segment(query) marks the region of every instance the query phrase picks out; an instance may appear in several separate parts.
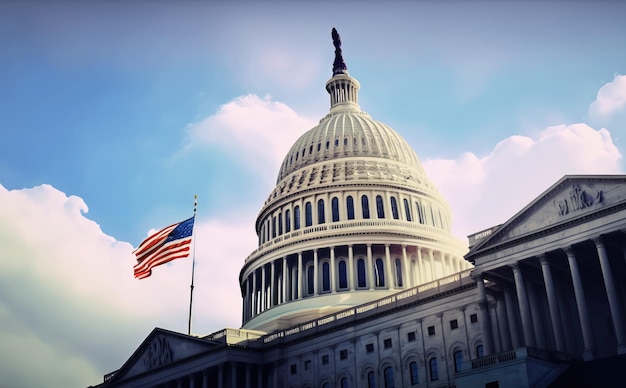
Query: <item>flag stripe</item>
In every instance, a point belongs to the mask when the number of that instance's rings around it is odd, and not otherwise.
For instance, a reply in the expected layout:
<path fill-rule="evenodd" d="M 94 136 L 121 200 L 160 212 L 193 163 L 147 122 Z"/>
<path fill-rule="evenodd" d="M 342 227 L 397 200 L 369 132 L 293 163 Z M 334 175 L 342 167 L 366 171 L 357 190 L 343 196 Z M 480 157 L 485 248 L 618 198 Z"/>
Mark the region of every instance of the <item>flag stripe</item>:
<path fill-rule="evenodd" d="M 142 279 L 150 276 L 153 268 L 171 261 L 189 256 L 191 248 L 193 228 L 195 216 L 179 223 L 173 224 L 156 232 L 143 241 L 133 253 L 136 255 L 137 263 L 134 267 L 134 276 L 138 279 Z"/>
<path fill-rule="evenodd" d="M 145 268 L 153 266 L 162 258 L 172 255 L 176 255 L 182 252 L 188 252 L 190 248 L 191 239 L 180 242 L 177 242 L 169 244 L 163 247 L 156 252 L 151 256 L 139 263 L 134 267 L 137 270 L 142 270 Z"/>

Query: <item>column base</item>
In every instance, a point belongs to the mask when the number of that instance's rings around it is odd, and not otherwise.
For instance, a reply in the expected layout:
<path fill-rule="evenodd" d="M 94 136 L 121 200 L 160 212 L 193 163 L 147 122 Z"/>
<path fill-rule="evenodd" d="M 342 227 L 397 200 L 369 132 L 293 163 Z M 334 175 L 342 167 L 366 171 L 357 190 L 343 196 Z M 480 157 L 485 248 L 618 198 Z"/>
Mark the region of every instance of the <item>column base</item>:
<path fill-rule="evenodd" d="M 626 354 L 626 344 L 622 344 L 617 346 L 617 354 Z"/>
<path fill-rule="evenodd" d="M 586 361 L 590 361 L 594 360 L 594 354 L 593 350 L 585 350 L 583 353 L 583 360 Z"/>

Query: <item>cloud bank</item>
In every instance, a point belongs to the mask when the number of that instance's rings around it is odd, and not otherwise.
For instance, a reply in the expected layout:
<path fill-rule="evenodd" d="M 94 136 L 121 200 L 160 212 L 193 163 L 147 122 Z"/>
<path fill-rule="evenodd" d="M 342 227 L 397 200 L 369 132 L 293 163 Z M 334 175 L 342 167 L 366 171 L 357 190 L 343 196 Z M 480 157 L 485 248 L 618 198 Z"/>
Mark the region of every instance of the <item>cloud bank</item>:
<path fill-rule="evenodd" d="M 86 217 L 87 206 L 81 198 L 67 195 L 48 185 L 22 190 L 7 190 L 0 185 L 0 323 L 0 344 L 4 350 L 0 355 L 0 374 L 3 386 L 18 387 L 49 386 L 53 387 L 86 386 L 100 382 L 103 374 L 117 369 L 155 326 L 186 332 L 187 326 L 191 260 L 178 260 L 156 268 L 150 278 L 140 281 L 133 278 L 132 268 L 134 264 L 133 247 L 103 233 L 98 224 Z M 196 270 L 193 332 L 204 334 L 226 327 L 238 327 L 240 320 L 240 300 L 237 273 L 245 257 L 254 247 L 255 239 L 241 234 L 244 225 L 229 221 L 200 220 L 195 233 L 201 237 L 196 240 Z M 250 231 L 250 221 L 244 217 L 232 217 L 245 223 L 245 230 Z"/>
<path fill-rule="evenodd" d="M 487 156 L 479 157 L 469 151 L 455 160 L 433 159 L 424 161 L 424 167 L 428 175 L 451 204 L 453 216 L 453 231 L 460 238 L 506 221 L 518 211 L 563 176 L 570 174 L 613 174 L 621 172 L 621 154 L 613 143 L 610 132 L 605 129 L 596 130 L 585 124 L 574 124 L 549 127 L 541 131 L 536 138 L 524 136 L 512 136 L 498 143 Z"/>

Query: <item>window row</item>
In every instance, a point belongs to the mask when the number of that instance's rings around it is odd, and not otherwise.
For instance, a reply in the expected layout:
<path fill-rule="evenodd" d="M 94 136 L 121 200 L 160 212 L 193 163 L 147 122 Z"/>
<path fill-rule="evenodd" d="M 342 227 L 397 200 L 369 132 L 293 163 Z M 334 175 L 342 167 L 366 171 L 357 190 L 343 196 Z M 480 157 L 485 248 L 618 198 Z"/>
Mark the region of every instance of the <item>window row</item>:
<path fill-rule="evenodd" d="M 259 234 L 259 241 L 260 245 L 276 237 L 304 227 L 325 224 L 327 219 L 327 211 L 324 199 L 320 199 L 316 201 L 315 217 L 314 221 L 314 203 L 310 201 L 305 202 L 303 211 L 300 205 L 293 206 L 293 215 L 290 208 L 269 217 L 261 224 L 261 230 Z M 414 207 L 409 199 L 404 199 L 399 203 L 395 196 L 390 196 L 388 205 L 384 200 L 382 195 L 375 195 L 375 216 L 379 219 L 391 218 L 392 219 L 417 222 L 421 224 L 433 226 L 447 230 L 449 229 L 448 221 L 441 211 L 430 204 L 414 201 Z M 355 204 L 354 196 L 348 195 L 345 200 L 345 213 L 342 214 L 338 196 L 332 197 L 329 218 L 331 222 L 337 222 L 345 220 L 364 219 L 372 219 L 372 214 L 368 195 L 361 195 L 359 204 Z M 361 211 L 358 215 L 355 210 Z"/>
<path fill-rule="evenodd" d="M 434 382 L 440 380 L 439 363 L 437 355 L 432 355 L 427 358 L 426 363 L 429 381 Z M 417 361 L 409 359 L 408 364 L 408 371 L 410 383 L 412 386 L 420 383 L 420 375 Z M 385 388 L 395 388 L 395 377 L 394 368 L 390 365 L 383 368 L 383 383 Z M 453 353 L 454 373 L 462 372 L 463 368 L 464 358 L 462 349 L 456 348 Z M 377 374 L 373 369 L 366 370 L 367 388 L 376 388 L 379 381 Z M 342 377 L 340 381 L 340 387 L 349 387 L 349 382 L 347 377 Z M 482 345 L 476 346 L 476 355 L 480 359 L 483 355 Z M 292 375 L 297 374 L 297 364 L 290 364 L 290 372 Z M 329 355 L 322 355 L 322 365 L 329 365 Z M 304 370 L 310 370 L 311 366 L 311 359 L 304 361 Z M 341 360 L 347 359 L 347 350 L 342 350 L 340 353 Z M 366 352 L 373 352 L 373 344 L 366 344 Z M 325 381 L 320 385 L 325 388 L 329 383 Z"/>

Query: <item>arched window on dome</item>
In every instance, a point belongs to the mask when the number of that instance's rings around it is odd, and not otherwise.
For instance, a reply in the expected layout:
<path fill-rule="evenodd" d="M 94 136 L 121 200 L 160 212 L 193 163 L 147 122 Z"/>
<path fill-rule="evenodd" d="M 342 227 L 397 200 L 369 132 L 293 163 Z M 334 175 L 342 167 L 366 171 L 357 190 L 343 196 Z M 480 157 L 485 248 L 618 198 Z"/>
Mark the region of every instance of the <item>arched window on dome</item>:
<path fill-rule="evenodd" d="M 374 268 L 375 274 L 375 286 L 378 287 L 384 287 L 385 285 L 384 264 L 382 259 L 381 258 L 377 258 L 375 262 Z"/>
<path fill-rule="evenodd" d="M 376 388 L 376 379 L 375 372 L 371 371 L 367 374 L 367 387 L 370 388 Z"/>
<path fill-rule="evenodd" d="M 301 226 L 300 217 L 300 208 L 299 206 L 295 206 L 294 211 L 294 230 L 299 230 Z"/>
<path fill-rule="evenodd" d="M 314 266 L 310 264 L 307 268 L 307 294 L 309 295 L 313 295 L 315 290 L 314 285 L 314 277 L 315 279 Z"/>
<path fill-rule="evenodd" d="M 410 205 L 407 199 L 403 199 L 403 204 L 404 204 L 406 220 L 410 222 L 411 221 L 412 221 Z"/>
<path fill-rule="evenodd" d="M 463 354 L 462 350 L 458 349 L 456 350 L 455 350 L 453 354 L 454 356 L 454 365 L 455 373 L 462 371 L 463 358 Z"/>
<path fill-rule="evenodd" d="M 369 207 L 369 203 L 368 198 L 366 195 L 362 195 L 361 199 L 362 209 L 363 219 L 368 219 L 370 218 Z"/>
<path fill-rule="evenodd" d="M 401 260 L 398 258 L 396 258 L 395 261 L 396 285 L 399 287 L 402 287 L 403 285 L 402 271 Z"/>
<path fill-rule="evenodd" d="M 347 218 L 348 220 L 352 220 L 355 218 L 354 211 L 354 201 L 352 196 L 348 196 L 346 199 L 347 214 Z"/>
<path fill-rule="evenodd" d="M 389 366 L 384 369 L 385 388 L 395 388 L 395 383 L 393 367 Z"/>
<path fill-rule="evenodd" d="M 305 207 L 305 227 L 313 226 L 312 225 L 312 207 L 311 202 L 306 202 Z"/>
<path fill-rule="evenodd" d="M 333 197 L 331 201 L 332 217 L 332 222 L 338 222 L 339 220 L 339 201 L 337 197 Z"/>
<path fill-rule="evenodd" d="M 338 263 L 338 279 L 339 283 L 338 288 L 341 289 L 346 289 L 348 288 L 347 275 L 347 265 L 345 260 L 340 260 Z"/>
<path fill-rule="evenodd" d="M 322 292 L 326 292 L 330 291 L 330 266 L 328 262 L 327 261 L 322 263 Z"/>
<path fill-rule="evenodd" d="M 318 217 L 318 224 L 324 224 L 325 222 L 325 210 L 324 201 L 323 199 L 319 199 L 317 203 Z"/>
<path fill-rule="evenodd" d="M 365 260 L 361 258 L 357 260 L 357 280 L 358 280 L 357 284 L 359 288 L 363 288 L 366 287 L 366 279 Z"/>
<path fill-rule="evenodd" d="M 340 381 L 340 388 L 349 388 L 349 382 L 347 377 L 342 377 Z"/>
<path fill-rule="evenodd" d="M 377 217 L 380 219 L 384 219 L 385 217 L 384 206 L 382 197 L 379 195 L 375 197 L 377 198 L 376 199 Z"/>
<path fill-rule="evenodd" d="M 393 219 L 399 219 L 399 215 L 397 201 L 395 197 L 393 195 L 390 199 Z"/>
<path fill-rule="evenodd" d="M 291 214 L 289 209 L 288 208 L 285 212 L 285 232 L 288 233 L 291 231 Z"/>
<path fill-rule="evenodd" d="M 418 213 L 418 220 L 420 224 L 425 224 L 423 210 L 420 203 L 416 201 L 417 202 L 415 202 Z"/>
<path fill-rule="evenodd" d="M 266 222 L 266 237 L 265 241 L 269 241 L 270 239 L 270 222 L 269 217 Z"/>
<path fill-rule="evenodd" d="M 277 229 L 276 220 L 276 216 L 273 216 L 272 219 L 272 223 L 271 230 L 272 238 L 275 238 L 276 236 Z"/>
<path fill-rule="evenodd" d="M 278 235 L 282 235 L 283 233 L 283 222 L 282 213 L 279 213 L 278 216 Z"/>

